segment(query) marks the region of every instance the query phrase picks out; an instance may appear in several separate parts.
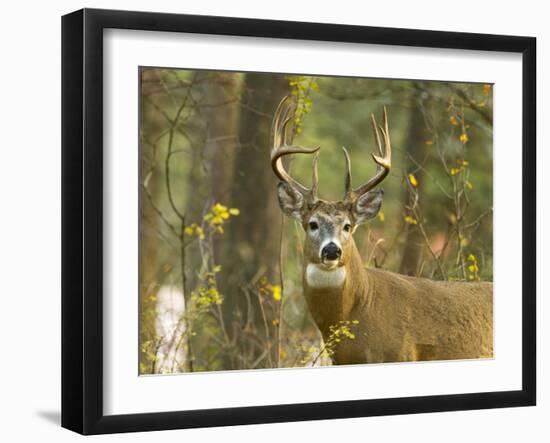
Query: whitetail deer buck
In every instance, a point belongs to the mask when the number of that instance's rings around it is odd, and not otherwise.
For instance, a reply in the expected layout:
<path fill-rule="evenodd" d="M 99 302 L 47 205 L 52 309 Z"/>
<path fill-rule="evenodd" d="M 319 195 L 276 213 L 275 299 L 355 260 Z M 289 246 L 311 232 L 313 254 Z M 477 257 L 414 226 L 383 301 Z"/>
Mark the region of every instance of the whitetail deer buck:
<path fill-rule="evenodd" d="M 325 340 L 331 335 L 330 327 L 342 321 L 356 320 L 355 339 L 343 339 L 334 350 L 333 362 L 337 364 L 482 358 L 493 356 L 493 319 L 492 282 L 479 282 L 433 281 L 429 279 L 410 277 L 382 270 L 365 268 L 352 236 L 357 226 L 376 216 L 381 207 L 383 190 L 372 190 L 385 179 L 391 169 L 391 148 L 386 109 L 383 115 L 383 125 L 379 126 L 371 115 L 378 155 L 372 154 L 378 170 L 369 181 L 356 188 L 352 188 L 350 158 L 344 148 L 347 171 L 345 181 L 345 196 L 343 200 L 331 202 L 320 199 L 316 196 L 318 181 L 317 164 L 319 148 L 309 149 L 290 144 L 295 107 L 295 101 L 287 97 L 280 104 L 274 116 L 271 161 L 273 171 L 280 180 L 277 188 L 279 203 L 284 214 L 301 222 L 305 232 L 303 267 L 303 289 L 311 313 Z M 284 156 L 297 153 L 314 154 L 312 187 L 308 189 L 289 175 L 281 161 Z"/>

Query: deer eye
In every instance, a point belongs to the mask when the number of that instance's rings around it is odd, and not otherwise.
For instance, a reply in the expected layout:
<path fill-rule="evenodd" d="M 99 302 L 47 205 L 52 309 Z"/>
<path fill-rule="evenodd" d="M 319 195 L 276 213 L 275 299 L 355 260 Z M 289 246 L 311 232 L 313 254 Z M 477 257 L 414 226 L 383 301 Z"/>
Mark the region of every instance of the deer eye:
<path fill-rule="evenodd" d="M 351 224 L 347 223 L 348 224 L 345 224 L 343 229 L 344 229 L 345 232 L 350 232 L 351 230 Z"/>
<path fill-rule="evenodd" d="M 310 230 L 314 230 L 313 231 L 318 229 L 319 227 L 319 225 L 315 222 L 310 222 L 309 225 Z"/>

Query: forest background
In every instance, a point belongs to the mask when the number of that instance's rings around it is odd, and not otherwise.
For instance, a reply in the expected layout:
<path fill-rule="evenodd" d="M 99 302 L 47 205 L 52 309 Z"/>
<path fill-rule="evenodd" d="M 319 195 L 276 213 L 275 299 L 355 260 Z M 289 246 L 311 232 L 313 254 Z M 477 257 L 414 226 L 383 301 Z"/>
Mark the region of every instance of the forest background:
<path fill-rule="evenodd" d="M 298 102 L 294 124 L 295 142 L 303 146 L 321 146 L 319 165 L 319 195 L 326 200 L 341 199 L 344 191 L 344 158 L 340 147 L 349 149 L 355 182 L 364 181 L 374 174 L 371 112 L 380 119 L 383 107 L 387 106 L 393 153 L 392 171 L 381 187 L 385 189 L 384 205 L 377 218 L 354 234 L 365 265 L 433 279 L 492 280 L 492 85 L 484 84 L 186 70 L 180 69 L 141 68 L 140 79 L 140 374 L 331 365 L 330 353 L 339 342 L 324 343 L 308 311 L 301 290 L 302 229 L 296 222 L 283 219 L 276 196 L 276 179 L 269 164 L 273 112 L 282 98 L 291 94 Z M 301 182 L 310 182 L 311 158 L 294 157 L 288 166 Z M 353 339 L 352 323 L 338 333 L 341 340 Z"/>

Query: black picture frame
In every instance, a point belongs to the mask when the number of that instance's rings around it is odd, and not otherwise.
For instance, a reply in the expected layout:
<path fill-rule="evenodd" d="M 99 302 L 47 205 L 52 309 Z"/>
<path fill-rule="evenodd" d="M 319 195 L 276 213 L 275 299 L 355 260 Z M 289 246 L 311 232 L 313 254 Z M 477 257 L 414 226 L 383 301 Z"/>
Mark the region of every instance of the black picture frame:
<path fill-rule="evenodd" d="M 524 406 L 535 405 L 536 401 L 536 53 L 536 38 L 525 37 L 309 23 L 141 12 L 83 9 L 64 16 L 62 20 L 62 426 L 83 434 L 94 434 L 293 421 Z M 108 28 L 307 40 L 362 43 L 432 48 L 447 48 L 518 53 L 522 55 L 523 76 L 522 119 L 523 266 L 522 272 L 522 390 L 511 391 L 297 404 L 282 404 L 262 406 L 121 415 L 103 415 L 103 200 L 103 31 Z"/>

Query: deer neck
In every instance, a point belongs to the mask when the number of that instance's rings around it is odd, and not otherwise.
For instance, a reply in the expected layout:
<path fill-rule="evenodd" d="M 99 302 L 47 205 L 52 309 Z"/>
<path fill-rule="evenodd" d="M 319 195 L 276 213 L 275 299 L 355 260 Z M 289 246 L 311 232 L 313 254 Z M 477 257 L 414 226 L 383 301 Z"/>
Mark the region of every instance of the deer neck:
<path fill-rule="evenodd" d="M 350 249 L 349 258 L 344 265 L 333 270 L 326 270 L 321 265 L 310 262 L 306 259 L 304 263 L 303 278 L 304 292 L 311 314 L 324 336 L 329 333 L 329 327 L 343 320 L 352 320 L 351 315 L 354 308 L 361 300 L 367 296 L 367 276 L 359 253 L 353 240 Z"/>

